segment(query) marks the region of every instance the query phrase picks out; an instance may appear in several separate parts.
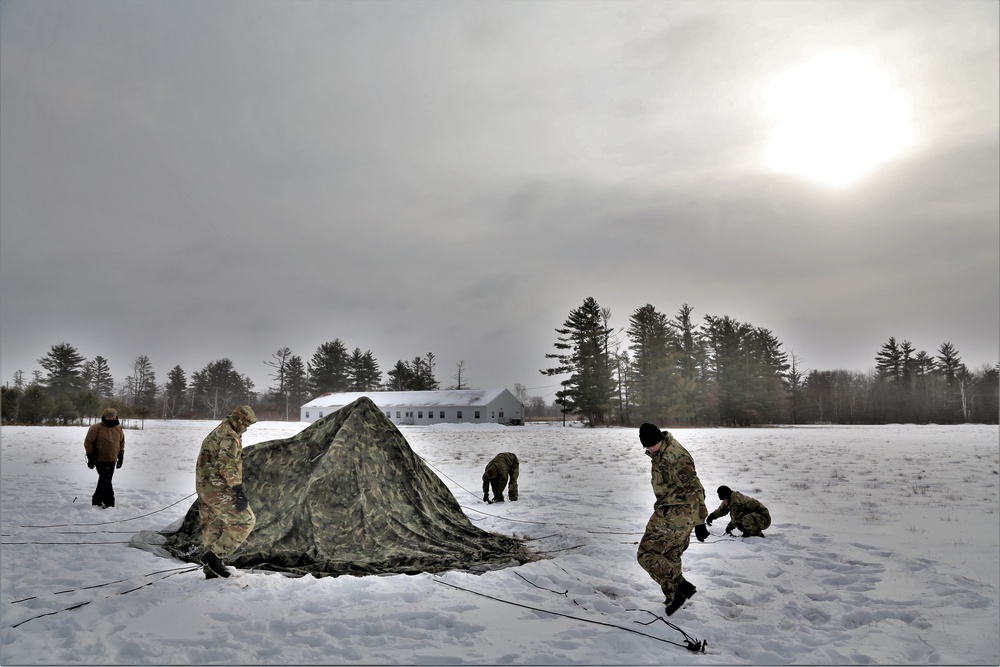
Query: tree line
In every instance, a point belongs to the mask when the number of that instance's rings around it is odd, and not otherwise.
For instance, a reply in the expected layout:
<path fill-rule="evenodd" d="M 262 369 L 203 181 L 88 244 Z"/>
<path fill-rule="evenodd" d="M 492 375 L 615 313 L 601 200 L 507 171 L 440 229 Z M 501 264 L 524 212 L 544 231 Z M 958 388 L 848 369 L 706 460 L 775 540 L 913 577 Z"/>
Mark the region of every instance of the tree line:
<path fill-rule="evenodd" d="M 949 342 L 943 343 L 935 356 L 915 349 L 909 341 L 891 338 L 876 352 L 873 369 L 867 372 L 804 370 L 795 355 L 783 352 L 781 343 L 770 330 L 724 316 L 706 315 L 699 324 L 686 303 L 672 319 L 649 304 L 634 310 L 625 329 L 615 330 L 610 324 L 611 312 L 589 296 L 580 307 L 572 309 L 562 327 L 556 329 L 555 352 L 544 355 L 556 364 L 539 372 L 549 376 L 564 376 L 555 399 L 564 415 L 576 415 L 592 426 L 610 424 L 633 426 L 643 422 L 677 426 L 742 426 L 803 423 L 878 424 L 895 422 L 936 423 L 997 423 L 1000 416 L 999 364 L 972 370 L 962 363 L 958 350 Z"/>
<path fill-rule="evenodd" d="M 408 361 L 398 360 L 385 378 L 372 352 L 355 348 L 351 353 L 339 338 L 320 345 L 307 363 L 287 347 L 279 349 L 263 362 L 274 370 L 270 375 L 275 385 L 259 393 L 250 377 L 239 372 L 229 358 L 211 361 L 203 368 L 188 374 L 178 364 L 168 372 L 164 383 L 159 383 L 151 361 L 147 355 L 137 356 L 124 380 L 116 382 L 105 357 L 99 355 L 88 361 L 72 344 L 64 342 L 54 345 L 38 362 L 42 369 L 34 371 L 30 379 L 20 370 L 14 373 L 12 386 L 0 387 L 2 422 L 31 424 L 48 423 L 65 424 L 94 419 L 106 405 L 115 406 L 123 418 L 155 418 L 220 419 L 236 406 L 250 404 L 262 419 L 299 420 L 299 406 L 326 392 L 350 392 L 436 390 L 441 386 L 435 377 L 436 357 L 431 352 Z M 463 361 L 457 364 L 456 383 L 451 389 L 469 389 L 469 382 Z"/>
<path fill-rule="evenodd" d="M 571 310 L 555 340 L 554 366 L 540 371 L 545 376 L 563 376 L 551 406 L 516 383 L 513 390 L 530 417 L 578 418 L 590 425 L 636 425 L 646 421 L 666 426 L 738 426 L 817 423 L 874 424 L 897 422 L 934 423 L 999 422 L 998 365 L 969 369 L 951 342 L 942 343 L 935 356 L 915 349 L 909 341 L 891 338 L 876 352 L 872 371 L 805 370 L 797 358 L 783 351 L 781 343 L 770 330 L 724 316 L 705 315 L 699 323 L 687 303 L 672 318 L 648 304 L 632 312 L 627 327 L 616 331 L 610 324 L 611 312 L 589 296 L 580 307 Z M 351 350 L 339 339 L 320 344 L 308 362 L 285 347 L 262 362 L 272 369 L 273 386 L 262 392 L 225 357 L 189 374 L 175 365 L 160 384 L 148 355 L 136 357 L 126 378 L 116 382 L 105 357 L 84 358 L 69 342 L 53 345 L 29 380 L 21 370 L 14 373 L 13 386 L 1 387 L 3 423 L 72 423 L 96 418 L 103 406 L 114 405 L 125 418 L 221 418 L 234 407 L 249 403 L 262 419 L 298 420 L 299 406 L 326 392 L 438 390 L 434 353 L 398 361 L 384 376 L 372 351 Z M 472 389 L 464 361 L 459 361 L 451 389 Z"/>

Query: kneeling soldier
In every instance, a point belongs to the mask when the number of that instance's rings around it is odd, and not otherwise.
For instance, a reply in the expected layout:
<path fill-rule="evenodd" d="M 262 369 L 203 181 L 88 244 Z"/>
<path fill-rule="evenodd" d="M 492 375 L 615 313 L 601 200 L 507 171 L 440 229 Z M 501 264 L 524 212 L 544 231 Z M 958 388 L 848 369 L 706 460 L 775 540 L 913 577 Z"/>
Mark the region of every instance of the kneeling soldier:
<path fill-rule="evenodd" d="M 771 518 L 767 509 L 760 501 L 739 492 L 732 491 L 729 487 L 725 485 L 718 487 L 717 493 L 721 501 L 720 506 L 708 516 L 706 523 L 711 526 L 713 520 L 729 514 L 731 519 L 725 530 L 726 534 L 731 534 L 734 529 L 738 529 L 743 533 L 743 537 L 750 537 L 755 536 L 764 537 L 763 530 L 769 527 L 771 523 Z"/>

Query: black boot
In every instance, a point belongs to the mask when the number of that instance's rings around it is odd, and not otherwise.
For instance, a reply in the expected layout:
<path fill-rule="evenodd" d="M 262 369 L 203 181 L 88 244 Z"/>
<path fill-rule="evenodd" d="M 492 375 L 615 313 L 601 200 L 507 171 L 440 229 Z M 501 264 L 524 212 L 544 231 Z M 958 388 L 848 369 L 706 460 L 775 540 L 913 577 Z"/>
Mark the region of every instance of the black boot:
<path fill-rule="evenodd" d="M 218 556 L 213 551 L 206 551 L 201 558 L 201 562 L 205 565 L 209 567 L 212 572 L 221 577 L 226 578 L 230 577 L 230 572 Z"/>
<path fill-rule="evenodd" d="M 671 601 L 666 606 L 666 614 L 669 616 L 675 612 L 689 599 L 696 593 L 696 586 L 685 580 L 680 584 L 675 592 Z"/>

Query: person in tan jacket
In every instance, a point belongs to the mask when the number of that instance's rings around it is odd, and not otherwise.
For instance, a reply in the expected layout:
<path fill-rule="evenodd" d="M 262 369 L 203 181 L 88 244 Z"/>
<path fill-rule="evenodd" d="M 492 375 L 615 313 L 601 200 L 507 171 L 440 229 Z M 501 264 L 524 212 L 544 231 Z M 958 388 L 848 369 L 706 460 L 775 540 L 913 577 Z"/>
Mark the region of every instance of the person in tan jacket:
<path fill-rule="evenodd" d="M 93 425 L 88 429 L 84 444 L 88 468 L 97 470 L 99 476 L 97 486 L 92 498 L 92 505 L 106 508 L 115 506 L 115 496 L 112 481 L 115 470 L 122 467 L 125 449 L 125 437 L 115 408 L 108 407 L 103 411 L 101 422 Z"/>

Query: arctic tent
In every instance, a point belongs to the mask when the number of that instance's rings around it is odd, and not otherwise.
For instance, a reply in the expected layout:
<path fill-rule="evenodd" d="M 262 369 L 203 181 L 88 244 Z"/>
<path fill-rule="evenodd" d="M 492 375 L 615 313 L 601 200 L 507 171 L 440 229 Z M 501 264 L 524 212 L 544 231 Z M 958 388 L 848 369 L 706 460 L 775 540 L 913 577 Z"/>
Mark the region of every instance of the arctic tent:
<path fill-rule="evenodd" d="M 253 533 L 227 561 L 238 568 L 254 568 L 319 576 L 436 572 L 452 569 L 472 569 L 521 564 L 536 558 L 516 539 L 476 528 L 462 511 L 453 494 L 410 447 L 400 431 L 369 398 L 363 397 L 318 421 L 292 437 L 244 447 L 244 486 L 257 520 Z M 197 499 L 176 532 L 167 536 L 163 548 L 182 560 L 197 562 L 202 550 Z"/>

